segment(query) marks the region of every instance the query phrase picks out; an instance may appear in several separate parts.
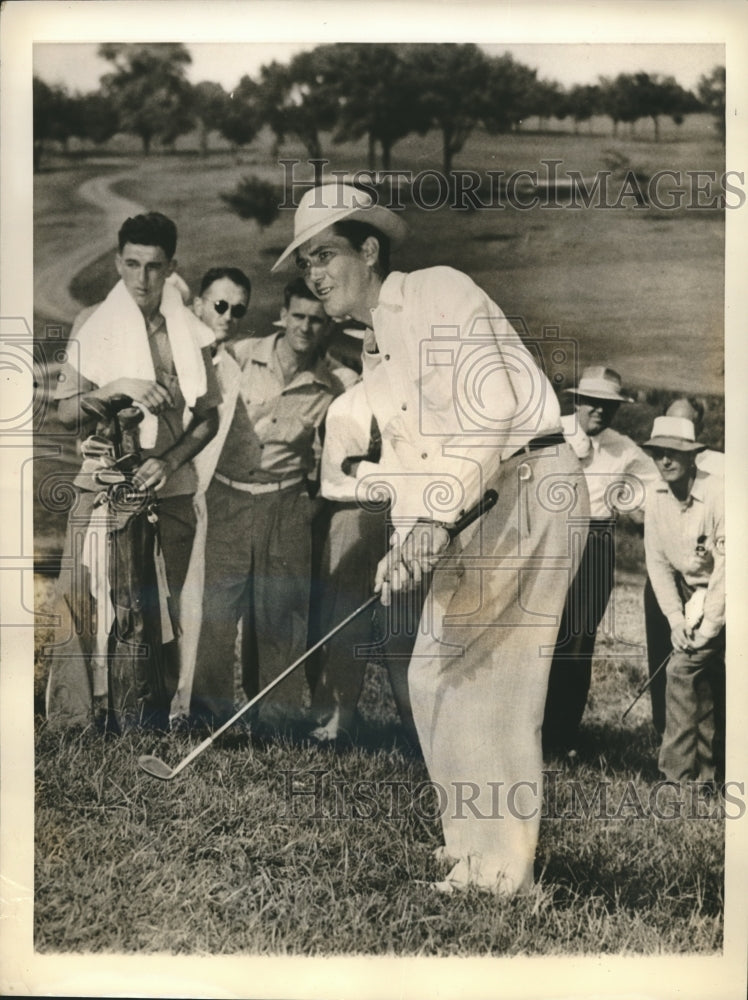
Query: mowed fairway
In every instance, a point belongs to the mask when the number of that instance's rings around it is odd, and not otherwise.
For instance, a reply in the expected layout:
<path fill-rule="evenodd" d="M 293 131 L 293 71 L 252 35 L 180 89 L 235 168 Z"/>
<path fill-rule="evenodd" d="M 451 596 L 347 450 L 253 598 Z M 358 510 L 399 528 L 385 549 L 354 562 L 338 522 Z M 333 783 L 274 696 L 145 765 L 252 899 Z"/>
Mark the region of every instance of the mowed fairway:
<path fill-rule="evenodd" d="M 506 902 L 476 893 L 444 898 L 423 884 L 444 874 L 431 854 L 441 839 L 423 761 L 405 750 L 383 668 L 371 663 L 361 707 L 366 745 L 344 753 L 281 744 L 257 746 L 240 726 L 171 782 L 163 784 L 138 770 L 137 755 L 153 752 L 173 766 L 196 744 L 196 736 L 131 735 L 105 741 L 94 732 L 54 734 L 37 718 L 35 944 L 43 952 L 169 952 L 186 954 L 389 955 L 710 954 L 723 947 L 724 820 L 740 811 L 733 802 L 706 802 L 686 793 L 674 801 L 658 790 L 657 751 L 645 696 L 622 724 L 621 715 L 646 675 L 643 641 L 641 542 L 630 538 L 605 632 L 599 639 L 582 746 L 575 760 L 550 760 L 534 891 Z M 722 393 L 723 218 L 706 210 L 666 212 L 629 206 L 623 209 L 433 210 L 407 207 L 413 239 L 392 260 L 397 269 L 449 263 L 468 272 L 538 341 L 554 327 L 566 345 L 560 387 L 576 378 L 575 365 L 603 359 L 620 370 L 629 389 Z M 277 315 L 287 274 L 269 275 L 270 267 L 292 233 L 290 210 L 264 232 L 231 214 L 219 197 L 248 172 L 280 184 L 283 175 L 260 146 L 235 157 L 229 153 L 130 160 L 131 176 L 115 185 L 116 193 L 172 216 L 179 226 L 179 271 L 194 289 L 203 271 L 216 263 L 242 266 L 254 281 L 248 328 L 264 335 Z M 661 142 L 564 135 L 473 136 L 454 165 L 458 169 L 542 169 L 541 158 L 563 160 L 560 170 L 578 169 L 586 178 L 605 167 L 614 148 L 639 171 L 722 170 L 724 151 L 706 129 Z M 37 177 L 35 262 L 39 273 L 97 220 L 89 205 L 81 227 L 74 191 L 83 179 L 124 166 L 62 168 Z M 99 300 L 115 280 L 111 253 L 99 258 L 74 279 L 73 292 L 85 303 Z M 415 171 L 439 166 L 437 135 L 396 145 L 393 166 Z M 65 516 L 35 505 L 37 552 L 54 555 Z M 334 170 L 364 166 L 362 147 L 324 145 Z M 50 641 L 54 596 L 40 590 L 37 653 Z M 36 480 L 73 457 L 70 439 L 63 439 L 63 453 L 38 463 Z M 40 428 L 40 442 L 59 429 L 51 409 Z M 642 406 L 629 420 L 638 428 L 645 422 Z M 36 334 L 56 316 L 37 317 Z M 304 157 L 290 142 L 282 155 Z"/>
<path fill-rule="evenodd" d="M 405 203 L 412 239 L 393 256 L 393 267 L 405 270 L 445 263 L 465 270 L 494 297 L 508 315 L 523 319 L 531 337 L 542 338 L 544 327 L 557 327 L 561 337 L 576 340 L 581 364 L 603 357 L 621 370 L 628 385 L 721 393 L 723 372 L 724 230 L 722 213 L 706 208 L 663 210 L 635 206 L 631 196 L 618 208 L 493 208 L 458 212 L 446 205 L 431 211 Z M 205 162 L 196 156 L 142 159 L 134 178 L 115 184 L 115 192 L 172 216 L 180 227 L 179 270 L 192 287 L 217 259 L 243 266 L 255 284 L 248 328 L 264 335 L 276 316 L 287 272 L 271 275 L 270 266 L 291 236 L 293 211 L 287 210 L 265 231 L 233 215 L 219 197 L 248 173 L 281 185 L 284 173 L 260 152 L 242 154 L 242 164 L 228 153 L 211 155 Z M 490 136 L 480 133 L 471 138 L 454 166 L 484 174 L 489 170 L 534 170 L 544 176 L 543 159 L 559 160 L 558 174 L 577 169 L 586 179 L 607 168 L 616 152 L 626 158 L 632 168 L 650 176 L 663 169 L 679 172 L 686 186 L 685 170 L 711 170 L 721 177 L 724 151 L 707 133 L 703 141 L 614 141 L 608 136 Z M 403 142 L 395 147 L 395 167 L 416 173 L 439 166 L 437 136 Z M 85 271 L 75 286 L 81 298 L 95 302 L 113 279 L 109 255 Z M 356 170 L 366 165 L 361 151 L 328 143 L 325 149 L 332 170 Z M 624 176 L 618 172 L 609 182 L 610 202 L 616 202 Z M 282 156 L 304 160 L 303 150 L 290 144 Z M 308 164 L 295 168 L 299 180 L 313 177 Z"/>

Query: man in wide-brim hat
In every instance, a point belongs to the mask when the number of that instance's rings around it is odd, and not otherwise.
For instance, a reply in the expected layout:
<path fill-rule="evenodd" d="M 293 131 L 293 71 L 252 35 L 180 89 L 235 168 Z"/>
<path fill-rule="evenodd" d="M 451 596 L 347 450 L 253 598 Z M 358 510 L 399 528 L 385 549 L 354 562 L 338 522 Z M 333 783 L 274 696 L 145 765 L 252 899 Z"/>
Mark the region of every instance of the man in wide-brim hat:
<path fill-rule="evenodd" d="M 441 812 L 446 854 L 455 864 L 438 887 L 448 892 L 473 885 L 506 895 L 530 886 L 542 807 L 542 755 L 539 736 L 549 665 L 540 648 L 554 643 L 568 578 L 575 568 L 569 544 L 569 518 L 585 523 L 587 497 L 578 462 L 560 433 L 559 407 L 551 385 L 497 305 L 467 275 L 446 266 L 406 273 L 389 270 L 389 252 L 407 232 L 400 217 L 351 184 L 326 184 L 305 194 L 295 215 L 294 238 L 275 267 L 291 256 L 331 317 L 351 317 L 364 324 L 363 381 L 367 401 L 381 431 L 381 458 L 376 465 L 362 461 L 357 468 L 358 501 L 387 493 L 391 499 L 392 544 L 377 568 L 373 585 L 387 605 L 393 591 L 409 590 L 434 571 L 408 675 L 413 714 L 430 777 L 445 792 Z M 498 505 L 454 540 L 446 529 L 474 506 L 488 487 L 498 491 Z M 552 482 L 580 483 L 562 510 L 543 493 Z M 512 807 L 498 810 L 491 794 L 497 783 L 512 793 Z M 466 811 L 459 797 L 465 780 L 477 794 Z"/>
<path fill-rule="evenodd" d="M 585 368 L 577 386 L 564 391 L 574 398 L 575 412 L 561 417 L 564 434 L 582 463 L 590 498 L 590 530 L 579 568 L 568 592 L 550 674 L 543 729 L 543 743 L 548 756 L 567 753 L 576 749 L 579 728 L 590 689 L 596 634 L 604 615 L 614 586 L 616 520 L 622 512 L 642 521 L 646 485 L 656 480 L 657 474 L 653 463 L 631 439 L 610 426 L 620 406 L 634 401 L 623 392 L 621 375 L 606 364 L 596 364 Z"/>
<path fill-rule="evenodd" d="M 712 781 L 724 777 L 724 660 L 725 640 L 724 489 L 722 479 L 697 469 L 695 458 L 706 446 L 696 441 L 693 422 L 683 417 L 663 416 L 655 419 L 650 439 L 642 446 L 654 459 L 662 480 L 648 493 L 645 520 L 645 546 L 647 569 L 657 601 L 671 628 L 672 655 L 667 665 L 665 728 L 659 758 L 659 767 L 670 781 Z"/>
<path fill-rule="evenodd" d="M 660 739 L 665 729 L 665 707 L 666 673 L 664 669 L 659 669 L 672 650 L 670 638 L 671 630 L 667 620 L 661 611 L 648 576 L 643 597 L 649 675 L 651 679 L 649 690 L 653 725 Z M 685 417 L 693 423 L 695 438 L 699 438 L 704 425 L 705 411 L 704 401 L 698 397 L 681 396 L 673 400 L 664 411 L 665 416 Z M 724 454 L 708 447 L 695 451 L 695 463 L 699 470 L 724 480 Z"/>

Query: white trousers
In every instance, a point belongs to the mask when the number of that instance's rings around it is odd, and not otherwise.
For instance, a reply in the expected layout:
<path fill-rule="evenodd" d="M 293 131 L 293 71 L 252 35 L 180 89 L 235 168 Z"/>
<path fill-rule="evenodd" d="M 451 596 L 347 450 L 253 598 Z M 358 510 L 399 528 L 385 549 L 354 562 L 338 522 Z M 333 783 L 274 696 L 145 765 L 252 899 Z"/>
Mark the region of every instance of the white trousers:
<path fill-rule="evenodd" d="M 542 763 L 541 732 L 549 669 L 566 593 L 577 568 L 587 533 L 589 503 L 582 471 L 568 444 L 525 454 L 505 461 L 493 484 L 500 496 L 497 505 L 483 517 L 474 533 L 454 540 L 435 572 L 409 669 L 409 684 L 414 717 L 428 770 L 438 795 L 446 853 L 458 861 L 447 879 L 458 887 L 473 883 L 507 895 L 531 886 L 542 807 Z"/>

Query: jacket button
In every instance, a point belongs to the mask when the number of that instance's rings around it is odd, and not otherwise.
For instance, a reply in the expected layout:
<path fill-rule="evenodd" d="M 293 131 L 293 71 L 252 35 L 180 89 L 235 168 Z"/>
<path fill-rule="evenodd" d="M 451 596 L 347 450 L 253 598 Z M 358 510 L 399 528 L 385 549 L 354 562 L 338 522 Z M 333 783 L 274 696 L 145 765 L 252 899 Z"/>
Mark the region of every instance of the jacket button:
<path fill-rule="evenodd" d="M 391 360 L 390 359 L 390 354 L 385 354 L 384 356 L 384 360 L 387 361 Z"/>
<path fill-rule="evenodd" d="M 401 410 L 406 411 L 407 409 L 407 402 L 406 404 L 405 402 L 401 404 Z"/>

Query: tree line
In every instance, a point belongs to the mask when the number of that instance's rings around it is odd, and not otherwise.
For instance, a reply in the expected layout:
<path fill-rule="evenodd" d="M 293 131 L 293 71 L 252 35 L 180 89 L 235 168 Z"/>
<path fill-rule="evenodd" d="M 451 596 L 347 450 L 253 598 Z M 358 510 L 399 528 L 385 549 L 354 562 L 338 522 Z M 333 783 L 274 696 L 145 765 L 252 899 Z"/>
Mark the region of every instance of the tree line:
<path fill-rule="evenodd" d="M 700 79 L 696 93 L 683 88 L 672 76 L 640 72 L 600 78 L 596 84 L 562 87 L 559 83 L 538 78 L 538 72 L 508 55 L 489 56 L 475 44 L 387 43 L 340 43 L 324 45 L 297 54 L 286 65 L 274 61 L 261 67 L 257 79 L 244 75 L 231 93 L 212 80 L 191 84 L 185 75 L 192 59 L 186 46 L 176 43 L 139 44 L 109 43 L 99 46 L 99 55 L 111 65 L 95 92 L 71 94 L 34 76 L 34 165 L 37 170 L 46 142 L 56 139 L 65 149 L 71 137 L 100 144 L 119 132 L 138 136 L 147 155 L 155 141 L 168 148 L 181 136 L 197 129 L 202 153 L 207 153 L 209 132 L 217 132 L 236 148 L 250 143 L 264 125 L 272 131 L 276 150 L 289 135 L 301 140 L 310 157 L 322 157 L 321 133 L 331 133 L 333 143 L 367 138 L 369 169 L 391 169 L 393 146 L 405 136 L 439 130 L 442 138 L 442 168 L 448 173 L 472 131 L 480 124 L 491 134 L 517 131 L 528 118 L 571 120 L 576 128 L 596 115 L 608 115 L 616 135 L 620 125 L 646 118 L 653 120 L 655 140 L 659 139 L 661 117 L 669 117 L 679 124 L 687 113 L 706 110 L 715 115 L 720 134 L 724 136 L 725 70 L 720 66 Z"/>

